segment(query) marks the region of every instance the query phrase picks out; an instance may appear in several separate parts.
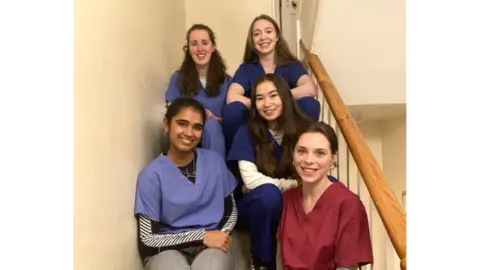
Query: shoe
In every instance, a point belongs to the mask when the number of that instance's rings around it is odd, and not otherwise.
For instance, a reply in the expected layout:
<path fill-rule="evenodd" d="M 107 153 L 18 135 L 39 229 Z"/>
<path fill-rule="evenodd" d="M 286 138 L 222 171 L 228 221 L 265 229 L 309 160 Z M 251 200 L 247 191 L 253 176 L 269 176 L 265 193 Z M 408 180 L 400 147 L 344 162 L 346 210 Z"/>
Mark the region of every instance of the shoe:
<path fill-rule="evenodd" d="M 270 268 L 266 266 L 262 265 L 255 265 L 252 254 L 251 256 L 251 270 L 275 270 L 274 268 Z"/>
<path fill-rule="evenodd" d="M 255 266 L 253 264 L 251 270 L 270 270 L 270 269 L 264 266 Z"/>

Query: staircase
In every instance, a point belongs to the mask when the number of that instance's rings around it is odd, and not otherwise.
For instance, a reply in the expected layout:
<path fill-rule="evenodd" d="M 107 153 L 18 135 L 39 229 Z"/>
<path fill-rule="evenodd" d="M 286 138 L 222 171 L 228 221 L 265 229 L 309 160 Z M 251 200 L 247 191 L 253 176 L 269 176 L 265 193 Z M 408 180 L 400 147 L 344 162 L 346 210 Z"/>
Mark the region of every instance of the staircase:
<path fill-rule="evenodd" d="M 397 255 L 396 261 L 398 261 L 396 269 L 406 270 L 406 215 L 405 208 L 406 191 L 402 195 L 402 203 L 399 202 L 389 185 L 381 169 L 364 139 L 352 116 L 344 103 L 318 56 L 306 49 L 304 43 L 300 40 L 300 46 L 304 59 L 305 64 L 318 89 L 318 96 L 322 110 L 320 120 L 330 124 L 335 130 L 339 140 L 339 150 L 335 168 L 329 172 L 345 184 L 350 190 L 358 195 L 365 206 L 369 220 L 374 254 L 374 264 L 361 267 L 361 270 L 385 270 L 388 247 L 392 245 Z M 236 270 L 250 270 L 249 252 L 250 246 L 248 233 L 241 231 L 234 231 L 232 236 L 234 239 L 232 248 L 236 259 Z M 277 268 L 281 269 L 280 247 L 277 254 Z M 375 261 L 381 262 L 376 266 Z M 385 234 L 389 236 L 385 240 Z"/>
<path fill-rule="evenodd" d="M 164 110 L 163 100 L 169 77 L 181 61 L 186 26 L 199 21 L 211 26 L 220 38 L 219 46 L 233 73 L 240 62 L 247 28 L 252 18 L 261 13 L 275 15 L 273 1 L 264 0 L 224 1 L 213 0 L 197 1 L 190 0 L 130 1 L 85 0 L 75 2 L 75 45 L 74 135 L 75 141 L 74 162 L 74 267 L 78 270 L 114 269 L 119 270 L 141 269 L 136 243 L 136 224 L 132 215 L 136 176 L 139 170 L 154 157 L 161 117 Z M 364 37 L 381 36 L 382 40 L 371 42 L 386 47 L 404 42 L 391 37 L 402 32 L 403 22 L 388 18 L 402 15 L 402 1 L 393 1 L 386 5 L 381 1 L 302 0 L 297 2 L 302 13 L 297 19 L 302 27 L 300 36 L 306 45 L 299 50 L 319 88 L 319 98 L 323 105 L 322 119 L 337 130 L 341 151 L 337 160 L 338 167 L 330 173 L 336 176 L 361 198 L 367 209 L 371 227 L 375 264 L 362 269 L 390 270 L 381 263 L 385 256 L 374 251 L 384 250 L 391 245 L 395 247 L 397 260 L 396 267 L 406 269 L 406 215 L 401 207 L 400 200 L 395 198 L 381 170 L 342 100 L 347 100 L 347 95 L 340 96 L 317 56 L 309 53 L 320 53 L 310 45 L 321 39 L 334 54 L 322 58 L 333 75 L 339 69 L 330 68 L 332 61 L 341 69 L 348 65 L 340 60 L 348 58 L 340 54 L 357 46 L 366 46 Z M 339 44 L 328 43 L 346 29 L 356 35 L 349 41 L 352 46 L 339 53 Z M 243 255 L 237 269 L 249 269 L 248 241 L 240 241 L 233 248 Z M 376 22 L 383 18 L 389 26 L 398 27 L 387 32 L 375 33 Z M 392 57 L 402 58 L 402 54 L 390 53 L 377 67 L 391 62 Z M 352 15 L 364 20 L 359 24 L 352 23 Z M 317 24 L 329 33 L 314 31 Z M 351 29 L 369 29 L 361 35 Z M 234 237 L 244 240 L 245 235 L 235 233 Z M 346 10 L 349 14 L 340 16 L 338 12 Z M 321 17 L 322 24 L 318 24 L 317 17 Z M 384 79 L 385 84 L 396 84 Z M 341 85 L 340 90 L 351 90 Z M 363 93 L 358 96 L 373 96 Z M 348 74 L 341 74 L 350 79 Z"/>

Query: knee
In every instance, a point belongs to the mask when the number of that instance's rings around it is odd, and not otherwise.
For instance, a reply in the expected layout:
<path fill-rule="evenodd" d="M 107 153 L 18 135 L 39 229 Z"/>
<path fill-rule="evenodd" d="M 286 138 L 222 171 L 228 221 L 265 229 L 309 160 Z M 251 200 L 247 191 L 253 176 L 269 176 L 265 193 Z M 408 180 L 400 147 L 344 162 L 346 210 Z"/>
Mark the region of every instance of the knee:
<path fill-rule="evenodd" d="M 188 267 L 188 263 L 184 256 L 179 252 L 175 250 L 168 250 L 159 253 L 149 259 L 145 266 L 145 270 L 161 270 L 169 268 L 173 266 L 174 269 L 184 269 Z"/>
<path fill-rule="evenodd" d="M 225 123 L 225 121 L 230 122 L 243 122 L 248 112 L 248 109 L 242 102 L 236 101 L 235 102 L 229 103 L 224 106 L 222 114 L 223 115 L 222 122 Z"/>
<path fill-rule="evenodd" d="M 192 270 L 202 270 L 206 269 L 213 270 L 219 270 L 234 269 L 235 264 L 231 249 L 226 253 L 220 250 L 213 248 L 207 248 L 199 254 L 192 264 L 191 267 Z"/>
<path fill-rule="evenodd" d="M 306 96 L 308 97 L 304 97 L 297 99 L 298 104 L 299 103 L 308 104 L 312 105 L 319 104 L 319 101 L 314 97 L 310 97 Z"/>
<path fill-rule="evenodd" d="M 315 122 L 319 120 L 320 112 L 320 102 L 316 99 L 312 97 L 305 97 L 298 99 L 297 102 L 302 111 L 312 118 Z"/>
<path fill-rule="evenodd" d="M 283 201 L 282 200 L 282 194 L 278 187 L 272 184 L 265 184 L 255 188 L 255 189 L 249 192 L 255 192 L 258 197 L 257 204 L 255 207 L 259 213 L 272 212 L 276 212 L 281 211 Z"/>
<path fill-rule="evenodd" d="M 217 136 L 219 134 L 223 134 L 221 124 L 216 120 L 210 118 L 205 121 L 204 129 L 204 133 L 208 133 L 209 135 L 213 135 Z"/>

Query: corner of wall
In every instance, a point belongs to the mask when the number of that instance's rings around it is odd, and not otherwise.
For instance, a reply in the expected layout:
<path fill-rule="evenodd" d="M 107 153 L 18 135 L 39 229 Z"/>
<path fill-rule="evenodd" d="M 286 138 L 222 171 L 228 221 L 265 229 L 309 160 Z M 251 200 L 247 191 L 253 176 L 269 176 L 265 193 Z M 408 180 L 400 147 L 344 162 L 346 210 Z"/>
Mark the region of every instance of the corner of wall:
<path fill-rule="evenodd" d="M 382 121 L 381 125 L 382 141 L 382 153 L 384 165 L 384 173 L 397 198 L 401 203 L 402 199 L 402 192 L 406 190 L 406 115 L 399 116 Z"/>
<path fill-rule="evenodd" d="M 358 123 L 358 126 L 361 132 L 364 139 L 369 146 L 379 166 L 382 168 L 383 164 L 382 159 L 382 140 L 381 142 L 382 136 L 380 122 L 378 121 L 366 121 Z"/>
<path fill-rule="evenodd" d="M 164 108 L 164 95 L 170 75 L 181 62 L 185 23 L 185 6 L 183 0 L 132 1 L 119 3 L 112 0 L 85 0 L 75 2 L 74 103 L 74 266 L 76 270 L 116 269 L 127 270 L 142 269 L 136 243 L 136 224 L 133 214 L 136 180 L 138 173 L 153 157 Z"/>

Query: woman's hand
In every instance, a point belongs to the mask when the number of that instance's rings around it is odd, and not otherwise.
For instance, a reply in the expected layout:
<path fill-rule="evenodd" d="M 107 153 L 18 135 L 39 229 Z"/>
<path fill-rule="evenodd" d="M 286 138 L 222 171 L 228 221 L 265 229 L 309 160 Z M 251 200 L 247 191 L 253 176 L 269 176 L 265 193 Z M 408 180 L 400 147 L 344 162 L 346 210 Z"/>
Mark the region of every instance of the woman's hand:
<path fill-rule="evenodd" d="M 207 231 L 205 234 L 203 242 L 205 246 L 222 250 L 222 251 L 227 252 L 231 246 L 232 242 L 231 236 L 228 233 L 216 230 L 211 230 L 213 231 Z"/>
<path fill-rule="evenodd" d="M 222 119 L 214 115 L 210 110 L 206 109 L 205 110 L 207 118 L 210 118 L 215 120 L 221 122 Z"/>
<path fill-rule="evenodd" d="M 215 116 L 210 110 L 206 109 L 205 110 L 207 118 L 214 118 Z"/>

